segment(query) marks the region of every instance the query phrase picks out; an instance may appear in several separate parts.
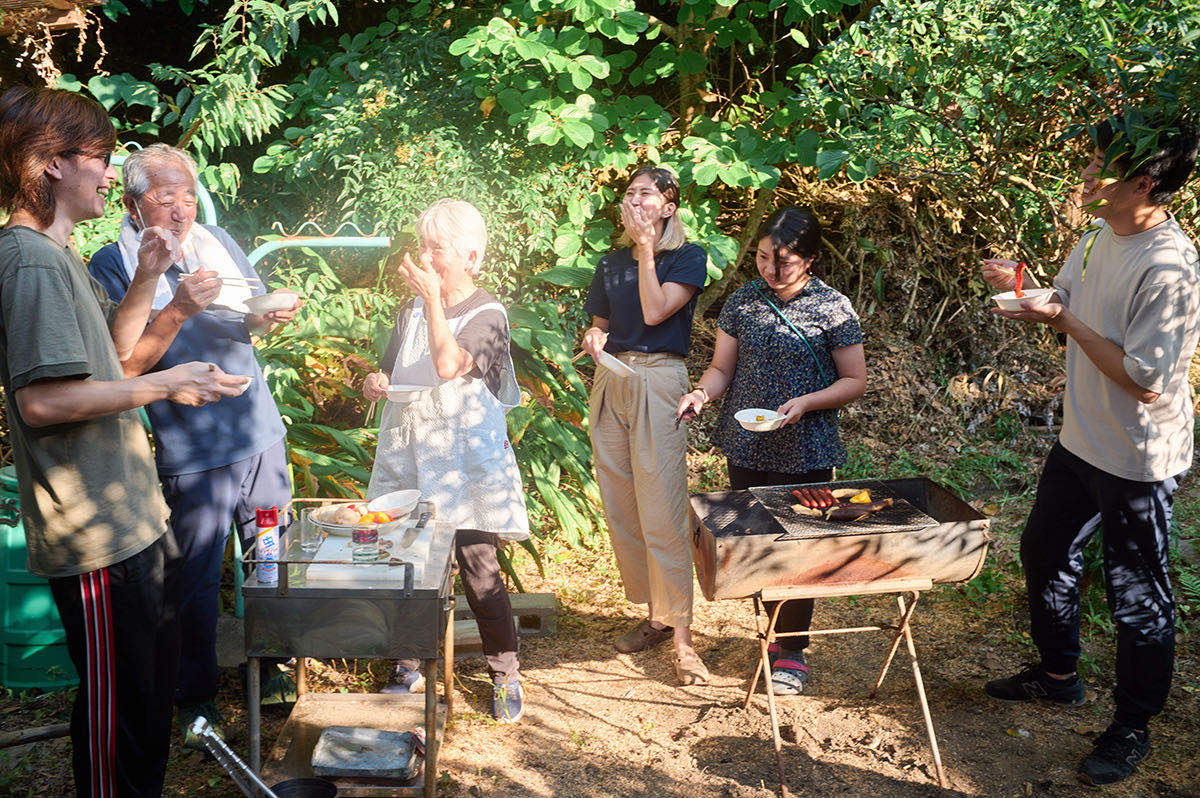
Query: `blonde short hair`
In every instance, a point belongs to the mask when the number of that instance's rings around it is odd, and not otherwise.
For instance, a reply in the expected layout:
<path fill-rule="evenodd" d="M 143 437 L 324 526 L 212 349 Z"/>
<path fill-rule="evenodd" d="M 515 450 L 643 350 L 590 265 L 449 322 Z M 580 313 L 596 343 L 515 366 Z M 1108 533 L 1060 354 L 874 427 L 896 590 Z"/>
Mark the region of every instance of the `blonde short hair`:
<path fill-rule="evenodd" d="M 182 166 L 191 176 L 194 189 L 199 186 L 198 170 L 195 162 L 189 154 L 182 150 L 163 143 L 156 143 L 130 153 L 124 162 L 122 168 L 122 178 L 125 194 L 136 200 L 140 199 L 151 189 L 150 172 L 154 165 L 172 161 Z"/>
<path fill-rule="evenodd" d="M 478 259 L 470 268 L 471 275 L 477 274 L 482 263 L 487 243 L 487 233 L 485 220 L 479 210 L 469 202 L 444 198 L 434 203 L 419 216 L 416 222 L 416 233 L 422 241 L 436 241 L 452 248 L 462 256 L 473 250 L 478 253 Z"/>

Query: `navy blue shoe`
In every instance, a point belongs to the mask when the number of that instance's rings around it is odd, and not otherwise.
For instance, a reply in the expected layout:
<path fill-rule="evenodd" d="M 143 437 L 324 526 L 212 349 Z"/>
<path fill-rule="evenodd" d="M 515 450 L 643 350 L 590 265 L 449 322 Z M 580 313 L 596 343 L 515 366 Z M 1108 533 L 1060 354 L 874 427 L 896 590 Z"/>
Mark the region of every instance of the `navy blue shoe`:
<path fill-rule="evenodd" d="M 514 723 L 520 720 L 524 713 L 523 696 L 523 690 L 518 680 L 493 683 L 493 692 L 491 714 L 499 723 Z"/>
<path fill-rule="evenodd" d="M 389 683 L 379 690 L 382 694 L 410 694 L 422 692 L 425 685 L 424 678 L 419 669 L 411 669 L 397 663 Z"/>

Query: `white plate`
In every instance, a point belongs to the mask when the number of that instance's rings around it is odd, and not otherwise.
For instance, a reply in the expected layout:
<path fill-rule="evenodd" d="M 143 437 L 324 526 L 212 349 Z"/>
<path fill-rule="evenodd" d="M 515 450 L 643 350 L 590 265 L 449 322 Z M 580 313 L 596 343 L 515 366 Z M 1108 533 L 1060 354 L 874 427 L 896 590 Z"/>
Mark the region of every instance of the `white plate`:
<path fill-rule="evenodd" d="M 782 426 L 786 417 L 773 410 L 754 408 L 748 408 L 737 412 L 734 417 L 746 430 L 756 432 L 772 431 Z"/>
<path fill-rule="evenodd" d="M 1016 298 L 1015 292 L 1011 291 L 995 295 L 992 298 L 1001 309 L 1012 311 L 1021 311 L 1021 302 L 1029 302 L 1036 306 L 1043 304 L 1048 301 L 1056 290 L 1052 288 L 1032 288 L 1023 291 L 1024 297 Z"/>
<path fill-rule="evenodd" d="M 316 525 L 328 535 L 350 537 L 357 524 L 346 524 L 327 520 L 340 508 L 352 502 L 342 502 L 313 509 L 308 516 L 310 522 Z M 404 522 L 404 518 L 398 518 L 388 523 L 369 525 L 375 527 L 381 535 L 391 534 L 399 530 Z M 361 510 L 360 515 L 370 511 L 366 509 L 367 502 L 353 502 Z"/>
<path fill-rule="evenodd" d="M 258 296 L 253 296 L 245 300 L 243 304 L 251 314 L 260 315 L 276 311 L 293 309 L 299 296 L 296 292 L 282 290 Z"/>
<path fill-rule="evenodd" d="M 606 351 L 601 350 L 598 363 L 622 377 L 627 377 L 635 374 L 634 370 L 616 357 Z"/>
<path fill-rule="evenodd" d="M 367 512 L 388 512 L 394 520 L 398 520 L 408 515 L 413 511 L 420 499 L 420 490 L 401 490 L 383 494 L 367 503 Z"/>
<path fill-rule="evenodd" d="M 388 401 L 400 404 L 410 404 L 432 389 L 430 386 L 425 386 L 406 384 L 393 384 L 388 386 L 386 393 Z"/>

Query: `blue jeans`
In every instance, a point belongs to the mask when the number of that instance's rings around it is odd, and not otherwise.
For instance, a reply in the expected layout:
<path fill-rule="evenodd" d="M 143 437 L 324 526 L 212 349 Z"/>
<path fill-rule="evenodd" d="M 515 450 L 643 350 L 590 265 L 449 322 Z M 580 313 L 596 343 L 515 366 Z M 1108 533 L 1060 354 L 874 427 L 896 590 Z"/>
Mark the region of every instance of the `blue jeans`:
<path fill-rule="evenodd" d="M 1021 560 L 1025 571 L 1033 640 L 1040 652 L 1045 671 L 1058 674 L 1074 673 L 1079 655 L 1079 580 L 1082 574 L 1084 548 L 1101 527 L 1108 605 L 1117 629 L 1116 686 L 1114 690 L 1117 723 L 1143 730 L 1152 716 L 1163 710 L 1173 673 L 1174 647 L 1174 604 L 1168 572 L 1168 544 L 1174 492 L 1182 475 L 1155 482 L 1139 482 L 1116 477 L 1089 464 L 1056 443 L 1047 457 L 1034 504 L 1021 539 Z"/>
<path fill-rule="evenodd" d="M 179 614 L 182 639 L 177 699 L 181 705 L 213 700 L 217 687 L 216 631 L 218 612 L 218 594 L 223 558 L 231 523 L 237 523 L 244 549 L 255 537 L 255 508 L 277 506 L 282 512 L 291 498 L 291 485 L 287 470 L 285 442 L 281 441 L 263 452 L 228 466 L 187 474 L 162 477 L 163 494 L 171 511 L 170 522 L 182 554 L 179 593 Z"/>

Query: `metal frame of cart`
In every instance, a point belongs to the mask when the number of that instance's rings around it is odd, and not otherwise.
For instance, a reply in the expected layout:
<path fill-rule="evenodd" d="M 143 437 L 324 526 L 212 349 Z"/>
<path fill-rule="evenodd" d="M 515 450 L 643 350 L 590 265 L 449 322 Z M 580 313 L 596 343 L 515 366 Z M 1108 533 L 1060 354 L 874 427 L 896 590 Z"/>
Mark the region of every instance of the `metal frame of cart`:
<path fill-rule="evenodd" d="M 325 726 L 352 725 L 406 732 L 423 723 L 426 735 L 424 771 L 408 782 L 333 778 L 341 796 L 435 796 L 438 755 L 444 727 L 453 715 L 452 680 L 454 651 L 453 535 L 439 532 L 420 580 L 414 580 L 412 565 L 394 566 L 406 570 L 402 580 L 389 579 L 307 584 L 304 574 L 308 565 L 323 562 L 301 551 L 296 540 L 287 540 L 286 557 L 280 557 L 278 584 L 259 584 L 256 572 L 244 581 L 249 761 L 251 769 L 272 781 L 311 776 L 311 751 Z M 305 658 L 419 658 L 427 685 L 424 695 L 402 695 L 315 693 L 308 691 Z M 259 658 L 267 656 L 296 656 L 298 700 L 264 765 L 261 750 L 261 726 Z M 444 720 L 439 719 L 436 682 L 439 653 L 444 663 Z M 292 505 L 311 502 L 335 503 L 339 500 L 294 499 Z M 258 566 L 253 547 L 241 561 Z M 413 514 L 435 510 L 429 502 L 421 502 Z"/>

